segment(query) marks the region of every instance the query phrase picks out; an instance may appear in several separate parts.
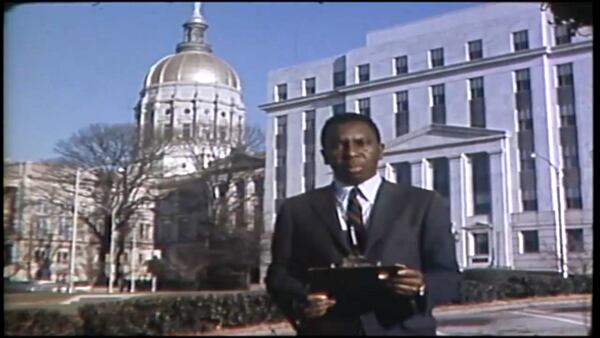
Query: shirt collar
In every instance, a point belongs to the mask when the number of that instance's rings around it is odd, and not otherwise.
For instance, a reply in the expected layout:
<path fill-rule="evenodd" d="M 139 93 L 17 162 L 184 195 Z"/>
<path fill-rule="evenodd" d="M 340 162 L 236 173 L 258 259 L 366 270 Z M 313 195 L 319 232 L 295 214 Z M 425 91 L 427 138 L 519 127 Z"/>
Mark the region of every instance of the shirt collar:
<path fill-rule="evenodd" d="M 382 178 L 379 174 L 375 174 L 374 176 L 363 182 L 357 186 L 359 189 L 361 194 L 369 203 L 374 204 L 377 192 L 379 187 L 382 182 Z M 334 179 L 334 186 L 337 200 L 341 202 L 345 201 L 351 190 L 354 186 L 342 182 L 337 179 Z"/>

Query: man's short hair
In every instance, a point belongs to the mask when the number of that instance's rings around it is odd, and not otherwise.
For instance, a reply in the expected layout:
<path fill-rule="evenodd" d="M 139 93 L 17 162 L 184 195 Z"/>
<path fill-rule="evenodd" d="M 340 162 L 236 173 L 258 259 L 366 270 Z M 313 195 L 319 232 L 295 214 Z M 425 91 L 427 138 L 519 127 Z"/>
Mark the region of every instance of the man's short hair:
<path fill-rule="evenodd" d="M 381 140 L 380 133 L 378 128 L 371 118 L 365 115 L 358 114 L 351 112 L 335 115 L 329 118 L 325 123 L 322 129 L 321 134 L 321 145 L 324 150 L 326 148 L 326 144 L 327 138 L 332 131 L 335 130 L 335 127 L 341 124 L 349 122 L 363 122 L 372 129 L 376 136 L 377 142 L 381 144 Z"/>

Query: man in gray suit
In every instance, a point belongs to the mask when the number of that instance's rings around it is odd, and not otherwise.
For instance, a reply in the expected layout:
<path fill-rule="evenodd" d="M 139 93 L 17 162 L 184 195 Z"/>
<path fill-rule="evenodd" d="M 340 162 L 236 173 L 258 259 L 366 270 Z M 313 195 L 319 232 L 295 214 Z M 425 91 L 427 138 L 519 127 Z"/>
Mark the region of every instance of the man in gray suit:
<path fill-rule="evenodd" d="M 378 161 L 382 159 L 384 148 L 377 127 L 369 117 L 351 113 L 331 117 L 325 124 L 321 133 L 322 154 L 325 162 L 332 168 L 335 178 L 332 184 L 286 199 L 278 211 L 272 243 L 272 261 L 267 272 L 266 283 L 268 292 L 300 335 L 435 335 L 437 325 L 431 313 L 434 306 L 452 301 L 458 297 L 458 284 L 460 277 L 457 264 L 449 214 L 441 196 L 435 192 L 385 181 L 377 172 Z M 311 293 L 308 287 L 308 267 L 325 267 L 342 262 L 349 254 L 358 252 L 373 264 L 394 265 L 398 268 L 388 275 L 382 275 L 381 289 L 349 299 L 335 299 L 331 294 Z"/>

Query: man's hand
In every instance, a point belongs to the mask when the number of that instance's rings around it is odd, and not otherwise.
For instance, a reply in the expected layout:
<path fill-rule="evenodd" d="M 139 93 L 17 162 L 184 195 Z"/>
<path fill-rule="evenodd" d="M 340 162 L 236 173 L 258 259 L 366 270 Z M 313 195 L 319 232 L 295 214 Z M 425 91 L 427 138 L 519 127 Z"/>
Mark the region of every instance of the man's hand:
<path fill-rule="evenodd" d="M 411 269 L 401 264 L 394 264 L 399 268 L 395 274 L 391 273 L 382 273 L 379 275 L 379 279 L 384 281 L 385 286 L 389 288 L 393 292 L 398 295 L 407 296 L 415 296 L 420 294 L 424 285 L 424 280 L 423 275 L 420 271 Z"/>
<path fill-rule="evenodd" d="M 312 293 L 308 295 L 308 305 L 302 310 L 303 314 L 306 318 L 314 318 L 322 316 L 326 313 L 328 309 L 336 304 L 336 300 L 327 296 L 329 295 L 322 293 Z"/>

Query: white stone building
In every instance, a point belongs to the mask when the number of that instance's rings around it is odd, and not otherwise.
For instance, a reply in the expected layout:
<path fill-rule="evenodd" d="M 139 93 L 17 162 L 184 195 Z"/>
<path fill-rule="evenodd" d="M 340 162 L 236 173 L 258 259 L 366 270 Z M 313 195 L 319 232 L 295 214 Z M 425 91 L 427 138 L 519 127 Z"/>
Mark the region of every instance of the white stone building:
<path fill-rule="evenodd" d="M 593 246 L 592 69 L 593 40 L 590 30 L 584 29 L 574 36 L 568 34 L 565 26 L 553 26 L 551 13 L 541 10 L 539 3 L 497 3 L 481 5 L 369 33 L 364 46 L 333 57 L 271 71 L 268 77 L 268 97 L 273 99 L 260 107 L 267 113 L 267 146 L 265 180 L 265 224 L 267 231 L 272 231 L 276 209 L 282 199 L 331 182 L 331 172 L 321 159 L 319 137 L 324 121 L 334 114 L 352 112 L 370 115 L 379 127 L 386 147 L 380 171 L 389 179 L 439 191 L 449 202 L 459 264 L 462 268 L 491 267 L 555 271 L 561 267 L 559 244 L 565 244 L 570 270 L 581 271 L 589 268 Z M 556 179 L 559 172 L 564 173 L 563 185 Z M 566 231 L 560 233 L 558 225 L 566 224 Z"/>
<path fill-rule="evenodd" d="M 73 186 L 67 188 L 56 177 L 72 177 L 74 182 L 76 169 L 39 162 L 9 162 L 4 163 L 4 252 L 4 276 L 21 280 L 48 280 L 68 283 L 71 252 L 73 214 L 64 208 L 71 208 L 74 201 Z M 74 271 L 74 280 L 93 282 L 98 272 L 100 245 L 99 241 L 90 228 L 80 219 L 78 223 Z M 146 261 L 152 258 L 154 246 L 152 215 L 146 209 L 140 209 L 131 217 L 130 222 L 135 230 L 134 269 L 137 280 L 150 280 L 151 277 L 147 269 Z M 81 181 L 78 205 L 79 215 L 89 216 L 98 206 L 82 192 L 92 189 L 89 183 L 95 181 L 95 177 L 89 172 L 84 172 Z M 122 266 L 129 271 L 132 248 L 132 233 L 125 239 L 124 253 L 121 257 Z M 46 263 L 47 271 L 40 273 Z M 67 203 L 63 208 L 58 203 Z M 60 171 L 60 176 L 53 171 Z"/>

